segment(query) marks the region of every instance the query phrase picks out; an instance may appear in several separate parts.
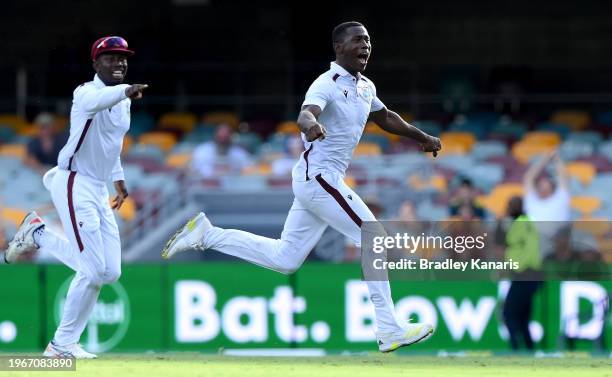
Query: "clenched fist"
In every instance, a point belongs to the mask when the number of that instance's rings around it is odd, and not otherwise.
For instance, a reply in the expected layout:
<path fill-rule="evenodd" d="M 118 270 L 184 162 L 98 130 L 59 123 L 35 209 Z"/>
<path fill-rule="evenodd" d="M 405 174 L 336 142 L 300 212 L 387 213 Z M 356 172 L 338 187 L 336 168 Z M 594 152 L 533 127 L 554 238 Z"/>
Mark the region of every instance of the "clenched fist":
<path fill-rule="evenodd" d="M 319 123 L 315 123 L 314 125 L 309 128 L 305 134 L 307 141 L 310 142 L 317 140 L 324 140 L 326 135 L 326 131 L 324 127 Z"/>

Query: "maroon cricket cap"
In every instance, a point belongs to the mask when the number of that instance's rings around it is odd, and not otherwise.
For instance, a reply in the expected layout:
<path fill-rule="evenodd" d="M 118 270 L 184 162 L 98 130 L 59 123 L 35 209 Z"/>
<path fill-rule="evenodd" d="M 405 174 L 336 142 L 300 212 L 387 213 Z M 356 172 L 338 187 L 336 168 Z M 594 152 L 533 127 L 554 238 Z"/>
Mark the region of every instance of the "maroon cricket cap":
<path fill-rule="evenodd" d="M 118 36 L 106 36 L 95 41 L 91 49 L 91 58 L 95 61 L 101 54 L 109 52 L 118 52 L 130 56 L 134 55 L 134 51 L 128 49 L 128 45 L 127 41 L 123 38 Z"/>

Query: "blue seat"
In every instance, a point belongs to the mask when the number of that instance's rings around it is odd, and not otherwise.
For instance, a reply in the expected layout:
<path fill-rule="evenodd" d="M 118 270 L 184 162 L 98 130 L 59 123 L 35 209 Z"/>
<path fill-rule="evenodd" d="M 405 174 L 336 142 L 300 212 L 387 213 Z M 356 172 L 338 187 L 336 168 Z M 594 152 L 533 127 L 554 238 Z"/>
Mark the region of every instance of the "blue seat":
<path fill-rule="evenodd" d="M 537 125 L 536 130 L 541 131 L 555 132 L 555 133 L 559 134 L 562 139 L 566 139 L 567 138 L 571 131 L 571 130 L 568 126 L 564 124 L 548 122 L 543 122 L 545 123 L 540 123 Z"/>
<path fill-rule="evenodd" d="M 595 146 L 599 145 L 603 140 L 603 138 L 601 134 L 597 132 L 593 131 L 584 131 L 580 132 L 574 132 L 570 133 L 567 139 L 573 141 L 586 142 L 591 144 Z"/>
<path fill-rule="evenodd" d="M 582 157 L 587 157 L 593 155 L 595 147 L 591 143 L 583 141 L 573 140 L 568 139 L 562 143 L 559 149 L 559 153 L 562 159 L 568 161 L 572 161 Z"/>
<path fill-rule="evenodd" d="M 473 148 L 470 154 L 477 160 L 484 160 L 491 157 L 502 156 L 507 154 L 508 150 L 507 145 L 499 141 L 481 141 L 476 143 Z"/>

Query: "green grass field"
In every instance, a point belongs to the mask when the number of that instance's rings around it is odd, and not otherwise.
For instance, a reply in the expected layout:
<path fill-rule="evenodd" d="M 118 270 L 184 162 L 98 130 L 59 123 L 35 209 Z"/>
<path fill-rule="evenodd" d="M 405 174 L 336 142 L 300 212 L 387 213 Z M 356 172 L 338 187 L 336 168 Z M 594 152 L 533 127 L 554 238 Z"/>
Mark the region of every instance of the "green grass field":
<path fill-rule="evenodd" d="M 299 358 L 293 357 L 236 357 L 195 354 L 166 354 L 134 355 L 104 354 L 100 359 L 87 361 L 77 360 L 77 372 L 62 372 L 61 376 L 134 377 L 175 376 L 179 377 L 216 376 L 274 377 L 299 376 L 318 377 L 335 376 L 366 377 L 381 376 L 422 376 L 426 377 L 477 376 L 562 377 L 566 376 L 577 377 L 612 377 L 612 360 L 608 358 L 593 358 L 585 356 L 558 358 L 508 357 L 492 356 L 448 357 L 388 355 L 336 356 Z M 21 376 L 56 376 L 61 373 L 35 372 L 22 372 L 0 372 L 0 376 L 8 375 Z"/>

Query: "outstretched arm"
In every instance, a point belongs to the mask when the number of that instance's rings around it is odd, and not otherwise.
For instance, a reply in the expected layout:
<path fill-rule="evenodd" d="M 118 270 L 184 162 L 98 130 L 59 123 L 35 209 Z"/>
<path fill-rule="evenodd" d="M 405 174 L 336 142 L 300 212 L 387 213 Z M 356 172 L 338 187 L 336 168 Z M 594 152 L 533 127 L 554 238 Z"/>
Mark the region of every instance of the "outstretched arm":
<path fill-rule="evenodd" d="M 420 143 L 421 146 L 425 152 L 433 152 L 434 157 L 437 156 L 437 152 L 441 149 L 440 139 L 436 137 L 429 135 L 416 127 L 404 121 L 398 114 L 383 107 L 381 110 L 370 113 L 370 118 L 384 130 L 390 133 L 406 137 L 415 140 Z"/>
<path fill-rule="evenodd" d="M 301 132 L 305 134 L 307 141 L 311 142 L 317 140 L 322 140 L 325 138 L 326 134 L 325 128 L 319 123 L 317 119 L 321 112 L 321 108 L 316 105 L 304 105 L 297 119 L 298 126 Z"/>
<path fill-rule="evenodd" d="M 142 93 L 149 85 L 137 84 L 132 85 L 122 84 L 118 85 L 105 87 L 97 89 L 91 86 L 82 86 L 75 91 L 75 98 L 78 102 L 82 110 L 87 113 L 94 114 L 100 111 L 111 107 L 128 97 L 132 99 L 139 99 L 142 97 Z"/>
<path fill-rule="evenodd" d="M 557 152 L 555 152 L 553 158 L 555 162 L 558 181 L 560 187 L 566 190 L 569 188 L 569 177 L 564 163 Z"/>
<path fill-rule="evenodd" d="M 554 156 L 557 152 L 551 152 L 538 160 L 536 163 L 529 167 L 529 168 L 525 174 L 523 181 L 526 192 L 531 192 L 535 190 L 535 180 L 538 176 L 544 169 Z"/>

